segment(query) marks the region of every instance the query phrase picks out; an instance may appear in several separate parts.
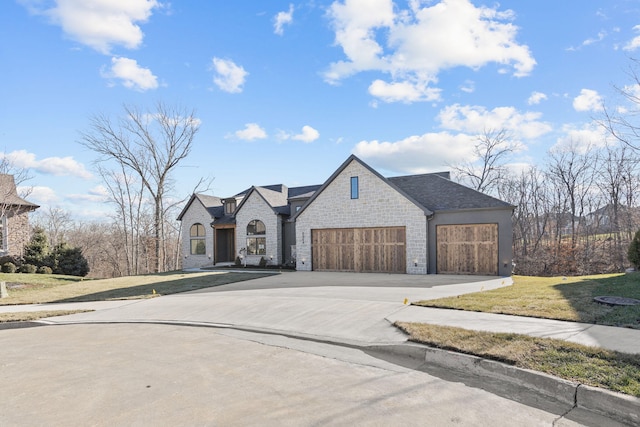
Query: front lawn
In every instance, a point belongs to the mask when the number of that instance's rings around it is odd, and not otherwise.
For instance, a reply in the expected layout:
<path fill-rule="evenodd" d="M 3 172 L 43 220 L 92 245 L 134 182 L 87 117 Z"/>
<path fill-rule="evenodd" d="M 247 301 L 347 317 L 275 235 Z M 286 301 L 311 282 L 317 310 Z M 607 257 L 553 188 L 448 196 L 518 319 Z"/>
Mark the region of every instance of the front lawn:
<path fill-rule="evenodd" d="M 6 281 L 9 297 L 0 299 L 0 305 L 24 304 L 62 302 L 76 302 L 148 298 L 216 286 L 263 277 L 271 274 L 263 273 L 198 272 L 173 271 L 173 272 L 124 277 L 109 279 L 92 280 L 69 276 L 30 274 L 0 274 L 0 281 Z"/>
<path fill-rule="evenodd" d="M 472 331 L 460 328 L 414 323 L 397 322 L 395 325 L 410 335 L 410 340 L 435 347 L 500 361 L 521 368 L 534 370 L 576 382 L 640 397 L 640 356 L 621 353 L 552 339 L 531 337 L 525 335 Z"/>
<path fill-rule="evenodd" d="M 514 285 L 493 290 L 433 300 L 418 301 L 412 304 L 423 306 L 526 316 L 640 329 L 640 305 L 632 306 L 609 306 L 595 302 L 593 298 L 597 296 L 616 296 L 640 299 L 640 273 L 570 277 L 543 277 L 513 276 Z"/>

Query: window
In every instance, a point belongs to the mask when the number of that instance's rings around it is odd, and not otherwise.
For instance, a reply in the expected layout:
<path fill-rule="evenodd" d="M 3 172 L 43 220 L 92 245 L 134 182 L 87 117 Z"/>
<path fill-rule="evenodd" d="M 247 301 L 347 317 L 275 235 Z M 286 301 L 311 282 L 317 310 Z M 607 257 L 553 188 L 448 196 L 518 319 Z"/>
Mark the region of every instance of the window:
<path fill-rule="evenodd" d="M 357 176 L 355 177 L 351 177 L 351 199 L 358 199 L 359 197 L 359 187 L 358 178 Z"/>
<path fill-rule="evenodd" d="M 266 234 L 266 228 L 263 222 L 259 220 L 252 220 L 247 226 L 247 255 L 266 255 L 266 237 L 264 237 Z"/>
<path fill-rule="evenodd" d="M 226 202 L 224 203 L 225 207 L 225 214 L 229 215 L 233 214 L 236 208 L 236 200 L 234 199 L 229 199 L 224 201 Z"/>
<path fill-rule="evenodd" d="M 190 231 L 190 253 L 193 255 L 205 255 L 206 251 L 205 240 L 205 229 L 202 224 L 196 223 L 191 226 Z"/>

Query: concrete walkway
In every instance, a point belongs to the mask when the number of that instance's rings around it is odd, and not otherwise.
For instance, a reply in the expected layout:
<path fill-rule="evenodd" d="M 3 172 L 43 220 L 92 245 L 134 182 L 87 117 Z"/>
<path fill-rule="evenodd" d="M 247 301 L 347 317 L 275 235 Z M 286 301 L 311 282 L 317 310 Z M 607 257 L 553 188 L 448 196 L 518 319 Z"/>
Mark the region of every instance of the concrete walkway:
<path fill-rule="evenodd" d="M 415 322 L 455 326 L 470 329 L 497 332 L 510 332 L 540 337 L 557 338 L 577 343 L 630 353 L 640 354 L 640 330 L 514 316 L 409 306 L 405 302 L 438 298 L 497 288 L 511 284 L 511 278 L 497 278 L 436 275 L 422 276 L 339 273 L 297 272 L 281 274 L 233 284 L 144 300 L 111 301 L 90 303 L 44 304 L 20 306 L 0 306 L 0 312 L 63 309 L 95 309 L 95 312 L 50 318 L 42 321 L 49 324 L 94 323 L 162 323 L 223 326 L 249 330 L 264 331 L 319 340 L 327 340 L 355 345 L 406 343 L 406 336 L 391 325 L 395 321 Z"/>

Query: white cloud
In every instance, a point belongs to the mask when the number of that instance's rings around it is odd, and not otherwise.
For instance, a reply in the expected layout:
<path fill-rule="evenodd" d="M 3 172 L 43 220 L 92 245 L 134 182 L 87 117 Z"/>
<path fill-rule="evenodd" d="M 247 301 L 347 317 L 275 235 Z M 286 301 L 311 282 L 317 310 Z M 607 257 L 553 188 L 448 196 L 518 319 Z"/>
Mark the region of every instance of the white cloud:
<path fill-rule="evenodd" d="M 602 99 L 598 92 L 594 90 L 586 89 L 582 89 L 579 96 L 575 97 L 573 102 L 573 106 L 576 111 L 597 111 L 602 109 Z"/>
<path fill-rule="evenodd" d="M 308 125 L 304 125 L 302 128 L 301 133 L 295 134 L 283 130 L 279 130 L 277 134 L 277 139 L 284 141 L 285 140 L 294 140 L 301 141 L 305 143 L 310 143 L 318 139 L 320 135 L 318 131 L 312 127 Z"/>
<path fill-rule="evenodd" d="M 541 92 L 534 91 L 530 96 L 526 102 L 530 105 L 536 105 L 540 103 L 541 101 L 546 100 L 548 99 L 547 95 Z"/>
<path fill-rule="evenodd" d="M 156 89 L 158 86 L 157 76 L 153 75 L 150 69 L 141 67 L 138 65 L 136 60 L 122 57 L 113 57 L 111 61 L 112 63 L 110 70 L 101 72 L 103 77 L 107 78 L 120 79 L 125 87 L 136 90 L 141 92 L 152 89 Z"/>
<path fill-rule="evenodd" d="M 87 193 L 83 194 L 70 194 L 66 196 L 69 200 L 97 203 L 102 203 L 107 202 L 109 198 L 109 194 L 107 188 L 99 184 L 98 186 L 91 188 Z"/>
<path fill-rule="evenodd" d="M 155 8 L 162 7 L 158 0 L 55 0 L 55 6 L 43 9 L 41 1 L 33 0 L 22 1 L 31 12 L 47 16 L 53 24 L 59 25 L 68 37 L 95 50 L 104 54 L 109 54 L 113 46 L 123 46 L 129 49 L 139 48 L 144 36 L 138 23 L 143 23 L 147 21 Z"/>
<path fill-rule="evenodd" d="M 416 92 L 397 85 L 405 82 L 417 88 L 422 88 L 421 93 L 431 93 L 423 89 L 437 82 L 438 74 L 443 70 L 461 66 L 477 69 L 490 63 L 496 63 L 503 67 L 501 72 L 511 67 L 515 76 L 525 76 L 531 72 L 536 63 L 528 47 L 516 42 L 517 27 L 511 23 L 513 13 L 482 6 L 477 8 L 468 0 L 444 0 L 430 6 L 422 6 L 424 2 L 411 0 L 409 9 L 401 10 L 390 0 L 346 0 L 333 2 L 328 14 L 335 32 L 335 43 L 343 49 L 346 60 L 331 63 L 324 76 L 329 83 L 336 83 L 342 79 L 362 71 L 378 71 L 391 75 L 392 82 L 385 86 L 378 83 L 379 93 L 389 101 L 399 101 L 410 102 L 414 99 L 428 100 L 429 96 L 416 96 Z M 405 89 L 406 95 L 402 96 L 401 88 Z"/>
<path fill-rule="evenodd" d="M 274 21 L 274 33 L 278 35 L 283 35 L 284 29 L 283 30 L 284 25 L 292 24 L 293 20 L 293 16 L 294 8 L 293 4 L 290 4 L 288 12 L 281 11 L 275 16 Z"/>
<path fill-rule="evenodd" d="M 17 187 L 18 194 L 21 194 L 26 191 L 28 194 L 28 200 L 39 205 L 46 205 L 54 203 L 59 200 L 54 190 L 48 187 L 44 186 L 35 186 L 31 187 Z"/>
<path fill-rule="evenodd" d="M 239 130 L 234 133 L 235 137 L 242 140 L 251 141 L 258 139 L 263 139 L 267 138 L 267 132 L 256 123 L 246 123 L 244 129 Z"/>
<path fill-rule="evenodd" d="M 216 74 L 213 80 L 216 85 L 223 91 L 231 93 L 237 93 L 242 92 L 246 77 L 249 73 L 241 66 L 237 65 L 231 60 L 214 57 L 212 61 L 212 67 Z"/>
<path fill-rule="evenodd" d="M 408 103 L 420 101 L 436 101 L 440 99 L 440 94 L 441 90 L 436 88 L 429 88 L 425 83 L 413 83 L 406 81 L 388 83 L 378 79 L 373 82 L 369 87 L 369 93 L 373 96 L 381 99 L 386 102 L 401 102 Z"/>
<path fill-rule="evenodd" d="M 591 148 L 603 147 L 607 144 L 607 140 L 609 136 L 604 128 L 597 123 L 591 122 L 580 126 L 570 125 L 565 125 L 562 130 L 563 135 L 558 138 L 555 145 L 551 149 L 551 151 L 560 151 L 568 149 L 576 150 L 583 154 Z"/>
<path fill-rule="evenodd" d="M 302 133 L 292 136 L 292 139 L 295 140 L 301 141 L 305 143 L 309 143 L 314 141 L 318 139 L 320 135 L 318 131 L 311 126 L 305 125 L 302 129 Z"/>
<path fill-rule="evenodd" d="M 74 160 L 71 156 L 65 157 L 50 157 L 40 160 L 36 160 L 36 155 L 25 150 L 18 150 L 7 153 L 0 153 L 0 158 L 5 158 L 15 167 L 34 170 L 40 173 L 58 176 L 75 176 L 84 179 L 92 179 L 92 174 L 87 171 L 83 165 Z"/>
<path fill-rule="evenodd" d="M 629 51 L 633 51 L 640 47 L 640 35 L 639 35 L 630 40 L 623 48 L 624 50 Z M 640 32 L 640 25 L 633 26 L 633 30 L 636 32 Z"/>
<path fill-rule="evenodd" d="M 547 123 L 540 121 L 541 113 L 533 112 L 520 113 L 513 107 L 497 107 L 489 111 L 485 107 L 454 104 L 443 108 L 436 117 L 441 123 L 442 128 L 476 134 L 480 134 L 486 130 L 499 130 L 504 129 L 511 132 L 514 136 L 526 139 L 533 139 L 551 131 L 552 127 Z"/>
<path fill-rule="evenodd" d="M 429 133 L 417 136 L 413 136 L 394 142 L 362 141 L 357 144 L 352 152 L 376 167 L 403 173 L 423 173 L 440 171 L 446 168 L 448 164 L 457 163 L 463 160 L 473 158 L 473 148 L 475 141 L 475 136 L 460 134 L 456 135 L 447 132 Z"/>

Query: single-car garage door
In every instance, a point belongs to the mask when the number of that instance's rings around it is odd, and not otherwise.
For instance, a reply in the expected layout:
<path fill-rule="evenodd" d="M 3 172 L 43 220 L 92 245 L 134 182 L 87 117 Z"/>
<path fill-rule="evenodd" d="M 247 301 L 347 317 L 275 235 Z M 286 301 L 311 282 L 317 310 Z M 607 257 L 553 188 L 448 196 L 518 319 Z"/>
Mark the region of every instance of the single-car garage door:
<path fill-rule="evenodd" d="M 438 225 L 436 229 L 437 249 L 437 273 L 444 274 L 465 274 L 498 275 L 498 224 L 465 224 L 463 225 Z"/>
<path fill-rule="evenodd" d="M 316 229 L 312 230 L 312 265 L 314 270 L 321 271 L 385 272 L 390 273 L 406 273 L 405 250 L 406 233 L 404 227 L 380 227 L 376 228 Z"/>

